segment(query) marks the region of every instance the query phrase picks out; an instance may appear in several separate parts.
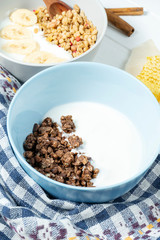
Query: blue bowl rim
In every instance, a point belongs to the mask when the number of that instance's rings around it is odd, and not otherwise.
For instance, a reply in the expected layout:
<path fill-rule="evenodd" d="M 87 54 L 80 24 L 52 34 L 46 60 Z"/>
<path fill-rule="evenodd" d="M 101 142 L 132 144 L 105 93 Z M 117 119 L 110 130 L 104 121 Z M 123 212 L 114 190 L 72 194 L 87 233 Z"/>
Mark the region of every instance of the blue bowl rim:
<path fill-rule="evenodd" d="M 21 164 L 21 161 L 28 168 L 36 175 L 52 184 L 54 183 L 55 184 L 61 187 L 65 187 L 73 190 L 88 191 L 95 191 L 100 190 L 98 191 L 116 188 L 129 183 L 133 181 L 135 179 L 139 177 L 143 176 L 150 167 L 154 162 L 159 153 L 160 147 L 160 142 L 152 158 L 146 166 L 145 164 L 145 169 L 143 169 L 131 177 L 118 183 L 106 186 L 98 187 L 82 187 L 74 186 L 58 182 L 58 181 L 49 178 L 39 172 L 32 167 L 19 152 L 16 147 L 10 132 L 9 122 L 10 116 L 12 112 L 12 109 L 16 100 L 25 87 L 34 81 L 38 81 L 39 76 L 44 75 L 48 72 L 53 71 L 60 68 L 68 68 L 68 66 L 77 65 L 84 66 L 89 65 L 93 65 L 93 67 L 104 67 L 112 70 L 113 71 L 117 71 L 122 72 L 126 75 L 131 79 L 135 81 L 144 88 L 145 91 L 147 91 L 151 98 L 154 105 L 155 104 L 157 109 L 158 110 L 160 115 L 160 108 L 159 104 L 157 100 L 150 90 L 139 80 L 135 77 L 123 70 L 116 67 L 101 63 L 80 61 L 81 62 L 62 63 L 64 64 L 54 66 L 46 69 L 36 74 L 24 83 L 17 92 L 13 98 L 11 102 L 8 110 L 7 119 L 7 130 L 10 144 L 12 147 L 16 157 L 22 168 L 24 170 Z M 28 176 L 32 177 L 25 171 Z"/>

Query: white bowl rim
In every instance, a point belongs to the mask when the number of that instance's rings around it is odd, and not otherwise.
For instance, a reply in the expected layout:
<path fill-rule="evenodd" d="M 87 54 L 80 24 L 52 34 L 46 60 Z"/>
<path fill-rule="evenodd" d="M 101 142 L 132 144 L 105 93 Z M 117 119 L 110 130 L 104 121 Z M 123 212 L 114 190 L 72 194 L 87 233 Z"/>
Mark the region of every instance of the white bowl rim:
<path fill-rule="evenodd" d="M 106 13 L 105 9 L 102 4 L 99 0 L 93 0 L 96 1 L 100 8 L 102 13 L 103 19 L 104 17 L 104 21 L 103 25 L 104 27 L 102 33 L 100 37 L 92 47 L 88 50 L 79 56 L 76 57 L 69 60 L 64 61 L 63 63 L 65 63 L 71 62 L 77 60 L 83 56 L 87 55 L 99 45 L 103 38 L 105 34 L 107 28 L 108 22 L 107 14 Z M 9 57 L 10 56 L 6 56 L 3 52 L 0 52 L 1 57 L 5 58 L 7 60 L 11 61 L 11 62 L 26 66 L 37 67 L 50 67 L 58 65 L 61 65 L 62 63 L 58 63 L 42 64 L 26 63 L 19 60 L 14 59 Z"/>
<path fill-rule="evenodd" d="M 144 173 L 149 169 L 156 159 L 159 153 L 160 147 L 160 141 L 154 154 L 148 163 L 148 164 L 145 165 L 145 169 L 143 168 L 131 177 L 119 182 L 118 183 L 106 186 L 99 187 L 82 187 L 74 186 L 63 183 L 61 183 L 55 180 L 49 178 L 39 172 L 32 167 L 19 152 L 16 147 L 13 140 L 9 130 L 9 120 L 13 105 L 16 100 L 16 99 L 26 85 L 27 85 L 32 81 L 34 81 L 34 79 L 38 79 L 39 76 L 53 70 L 53 71 L 57 69 L 62 67 L 66 67 L 72 65 L 91 65 L 107 67 L 107 68 L 113 70 L 111 71 L 116 71 L 123 72 L 126 76 L 127 74 L 130 79 L 133 79 L 147 91 L 150 96 L 152 101 L 156 106 L 157 112 L 158 110 L 160 115 L 160 108 L 159 104 L 157 100 L 150 90 L 139 80 L 138 79 L 127 72 L 123 70 L 113 66 L 101 63 L 80 61 L 81 62 L 74 62 L 66 64 L 63 64 L 48 68 L 38 73 L 33 76 L 22 85 L 13 98 L 11 102 L 8 110 L 7 119 L 7 131 L 10 143 L 15 153 L 21 160 L 21 162 L 29 168 L 36 175 L 37 175 L 46 181 L 50 182 L 51 184 L 55 184 L 61 187 L 66 187 L 66 188 L 78 190 L 83 191 L 87 190 L 88 191 L 98 191 L 116 188 L 126 184 L 133 181 Z M 15 157 L 20 164 L 21 165 L 20 161 L 18 160 L 16 156 Z M 23 167 L 21 168 L 25 171 Z M 27 172 L 25 174 L 29 175 Z"/>

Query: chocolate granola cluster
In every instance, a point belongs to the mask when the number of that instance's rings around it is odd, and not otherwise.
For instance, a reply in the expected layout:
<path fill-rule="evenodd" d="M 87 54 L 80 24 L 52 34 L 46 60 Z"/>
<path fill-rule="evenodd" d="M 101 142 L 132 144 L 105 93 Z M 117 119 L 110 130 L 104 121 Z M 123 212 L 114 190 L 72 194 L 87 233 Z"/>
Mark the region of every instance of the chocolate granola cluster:
<path fill-rule="evenodd" d="M 33 131 L 27 136 L 24 142 L 24 156 L 29 164 L 33 167 L 38 171 L 48 177 L 57 181 L 71 185 L 77 186 L 88 187 L 92 187 L 93 185 L 92 179 L 96 177 L 99 172 L 99 169 L 93 167 L 91 163 L 91 158 L 80 153 L 76 150 L 79 146 L 83 144 L 82 138 L 72 133 L 75 131 L 75 125 L 70 114 L 67 116 L 61 116 L 61 125 L 62 131 L 60 131 L 57 123 L 52 121 L 52 119 L 48 117 L 43 120 L 41 124 L 35 123 L 33 127 Z M 64 136 L 64 132 L 68 134 L 68 137 Z"/>

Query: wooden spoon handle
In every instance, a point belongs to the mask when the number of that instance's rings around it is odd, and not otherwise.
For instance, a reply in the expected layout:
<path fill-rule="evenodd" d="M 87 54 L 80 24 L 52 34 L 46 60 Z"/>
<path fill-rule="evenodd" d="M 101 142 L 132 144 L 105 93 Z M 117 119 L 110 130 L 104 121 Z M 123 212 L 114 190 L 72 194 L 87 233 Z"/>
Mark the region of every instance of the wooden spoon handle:
<path fill-rule="evenodd" d="M 50 17 L 52 18 L 57 14 L 62 14 L 63 10 L 64 11 L 72 10 L 72 8 L 64 2 L 59 0 L 43 0 L 45 4 L 47 7 Z"/>
<path fill-rule="evenodd" d="M 57 0 L 57 6 L 58 4 L 64 7 L 62 8 L 66 10 L 65 11 L 69 10 L 73 10 L 72 9 L 69 5 L 64 2 L 60 0 Z M 51 1 L 53 2 L 53 0 Z M 53 4 L 54 4 L 55 3 L 53 3 Z"/>
<path fill-rule="evenodd" d="M 54 2 L 57 2 L 57 0 L 43 0 L 43 1 L 45 4 L 48 9 Z"/>

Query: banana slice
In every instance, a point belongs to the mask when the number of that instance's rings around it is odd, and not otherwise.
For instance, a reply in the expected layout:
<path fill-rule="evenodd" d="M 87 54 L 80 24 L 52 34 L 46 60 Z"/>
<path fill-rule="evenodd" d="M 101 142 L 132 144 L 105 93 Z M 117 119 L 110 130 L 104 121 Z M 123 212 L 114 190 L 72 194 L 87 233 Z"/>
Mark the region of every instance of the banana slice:
<path fill-rule="evenodd" d="M 65 59 L 59 58 L 54 55 L 51 53 L 44 51 L 36 51 L 28 55 L 24 58 L 24 62 L 33 63 L 41 64 L 50 63 L 54 63 L 63 62 L 67 60 Z"/>
<path fill-rule="evenodd" d="M 5 27 L 1 30 L 0 35 L 0 37 L 8 40 L 13 40 L 28 39 L 32 38 L 32 32 L 27 29 L 19 25 L 9 25 Z"/>
<path fill-rule="evenodd" d="M 23 26 L 31 26 L 37 23 L 37 17 L 34 13 L 34 12 L 31 11 L 26 9 L 19 9 L 15 10 L 15 11 L 11 13 L 10 18 L 11 21 L 17 24 L 19 24 Z"/>
<path fill-rule="evenodd" d="M 2 49 L 7 52 L 10 53 L 14 53 L 18 54 L 27 55 L 33 52 L 34 51 L 36 51 L 40 49 L 40 48 L 39 44 L 35 41 L 31 40 L 14 40 L 12 41 L 7 43 L 2 46 Z"/>

